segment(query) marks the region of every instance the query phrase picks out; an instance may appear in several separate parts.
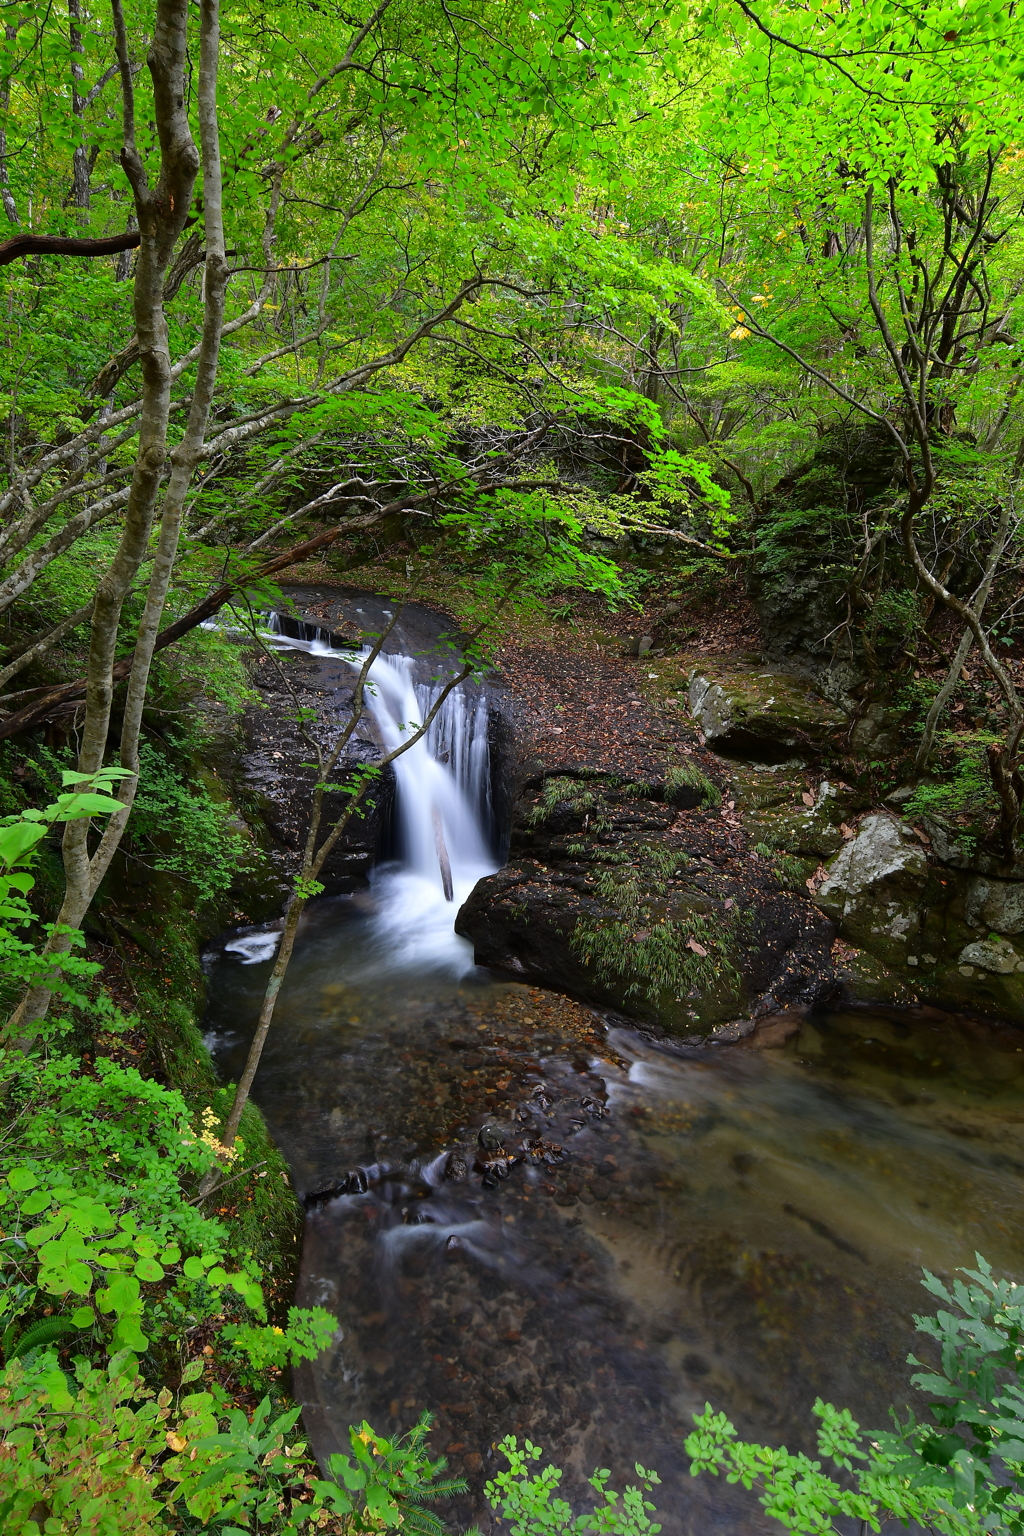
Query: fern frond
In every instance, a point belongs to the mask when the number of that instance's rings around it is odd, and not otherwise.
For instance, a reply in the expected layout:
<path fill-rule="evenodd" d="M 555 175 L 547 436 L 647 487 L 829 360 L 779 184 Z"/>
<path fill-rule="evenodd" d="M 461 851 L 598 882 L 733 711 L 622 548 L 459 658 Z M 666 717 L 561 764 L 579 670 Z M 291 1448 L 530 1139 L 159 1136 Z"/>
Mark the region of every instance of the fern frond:
<path fill-rule="evenodd" d="M 61 1338 L 80 1331 L 68 1318 L 55 1317 L 41 1320 L 29 1326 L 5 1352 L 8 1359 L 22 1359 L 30 1352 L 52 1343 Z"/>

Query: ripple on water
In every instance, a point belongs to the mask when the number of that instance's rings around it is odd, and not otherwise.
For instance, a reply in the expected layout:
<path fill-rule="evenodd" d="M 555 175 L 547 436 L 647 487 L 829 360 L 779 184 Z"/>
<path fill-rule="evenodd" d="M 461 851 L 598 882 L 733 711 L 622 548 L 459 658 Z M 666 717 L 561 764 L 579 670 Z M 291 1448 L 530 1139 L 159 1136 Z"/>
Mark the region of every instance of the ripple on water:
<path fill-rule="evenodd" d="M 851 1010 L 809 1020 L 782 1050 L 679 1054 L 619 1028 L 606 1035 L 593 1015 L 566 1000 L 490 979 L 449 954 L 450 924 L 434 952 L 430 911 L 404 951 L 381 939 L 378 908 L 340 899 L 310 909 L 256 1087 L 256 1097 L 289 1158 L 299 1193 L 324 1193 L 307 1221 L 301 1300 L 330 1306 L 342 1324 L 338 1342 L 299 1378 L 309 1432 L 321 1454 L 339 1443 L 348 1423 L 366 1417 L 385 1431 L 408 1427 L 424 1407 L 438 1414 L 432 1444 L 471 1480 L 455 1521 L 485 1520 L 480 1493 L 502 1434 L 526 1434 L 566 1467 L 569 1492 L 598 1464 L 627 1480 L 637 1459 L 663 1475 L 660 1505 L 676 1530 L 764 1530 L 753 1499 L 708 1479 L 690 1480 L 681 1443 L 706 1399 L 727 1410 L 744 1433 L 806 1447 L 810 1405 L 818 1394 L 852 1406 L 867 1423 L 882 1423 L 888 1401 L 905 1399 L 911 1313 L 930 1305 L 918 1283 L 920 1265 L 946 1275 L 980 1250 L 1001 1270 L 1020 1273 L 1024 1058 L 1015 1030 L 942 1015 Z M 269 967 L 228 952 L 211 969 L 210 1019 L 226 1074 L 236 1074 Z"/>

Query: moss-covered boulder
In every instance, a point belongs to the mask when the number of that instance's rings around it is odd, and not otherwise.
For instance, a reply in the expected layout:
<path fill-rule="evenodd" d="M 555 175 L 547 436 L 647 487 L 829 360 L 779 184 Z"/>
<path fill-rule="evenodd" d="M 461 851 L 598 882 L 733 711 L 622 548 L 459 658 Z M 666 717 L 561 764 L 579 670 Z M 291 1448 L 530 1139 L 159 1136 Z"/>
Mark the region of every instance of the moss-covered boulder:
<path fill-rule="evenodd" d="M 846 723 L 846 716 L 800 679 L 777 671 L 693 671 L 690 675 L 688 709 L 712 750 L 728 757 L 770 763 L 799 761 L 818 756 L 828 745 L 835 744 Z"/>
<path fill-rule="evenodd" d="M 670 792 L 672 780 L 625 783 L 612 775 L 559 775 L 527 783 L 518 804 L 508 864 L 478 884 L 457 916 L 456 931 L 473 941 L 477 961 L 522 980 L 549 986 L 673 1034 L 706 1034 L 725 1022 L 817 1001 L 834 989 L 830 952 L 833 928 L 805 900 L 782 888 L 770 861 L 749 861 L 739 854 L 734 809 L 717 789 L 714 803 L 681 805 Z"/>

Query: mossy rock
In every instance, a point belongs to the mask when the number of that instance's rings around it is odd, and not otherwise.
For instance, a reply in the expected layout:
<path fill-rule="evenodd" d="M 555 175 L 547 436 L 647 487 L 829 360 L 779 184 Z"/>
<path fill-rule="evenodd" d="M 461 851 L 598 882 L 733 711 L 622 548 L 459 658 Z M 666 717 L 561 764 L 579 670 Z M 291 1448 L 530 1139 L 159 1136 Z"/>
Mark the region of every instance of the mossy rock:
<path fill-rule="evenodd" d="M 803 761 L 818 756 L 836 741 L 846 724 L 846 717 L 799 678 L 777 672 L 736 671 L 708 673 L 695 670 L 691 673 L 688 700 L 690 714 L 698 723 L 710 748 L 725 756 L 766 764 Z"/>
<path fill-rule="evenodd" d="M 842 828 L 853 814 L 854 798 L 853 793 L 823 780 L 812 795 L 802 784 L 789 781 L 784 798 L 780 796 L 775 803 L 746 810 L 741 799 L 736 802 L 743 813 L 744 832 L 755 845 L 764 844 L 783 853 L 818 862 L 832 857 L 840 851 L 846 839 Z M 756 792 L 749 798 L 760 799 Z"/>

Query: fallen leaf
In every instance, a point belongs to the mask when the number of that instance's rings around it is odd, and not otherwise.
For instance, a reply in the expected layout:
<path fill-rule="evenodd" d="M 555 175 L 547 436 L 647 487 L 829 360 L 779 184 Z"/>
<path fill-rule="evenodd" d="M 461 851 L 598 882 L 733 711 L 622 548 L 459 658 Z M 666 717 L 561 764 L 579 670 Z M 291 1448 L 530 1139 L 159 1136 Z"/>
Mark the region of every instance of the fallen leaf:
<path fill-rule="evenodd" d="M 708 952 L 707 949 L 691 937 L 687 941 L 686 946 L 697 955 L 701 957 L 706 957 Z"/>
<path fill-rule="evenodd" d="M 724 903 L 724 910 L 731 910 L 733 906 L 733 898 L 727 898 Z"/>
<path fill-rule="evenodd" d="M 802 793 L 801 798 L 804 804 L 813 808 L 814 802 L 814 797 L 808 792 L 806 791 Z"/>
<path fill-rule="evenodd" d="M 852 839 L 855 835 L 855 829 L 845 823 L 840 825 L 840 830 L 843 837 L 846 840 Z"/>
<path fill-rule="evenodd" d="M 650 930 L 641 930 L 636 933 L 633 936 L 634 941 L 640 941 L 645 939 L 650 936 Z"/>

